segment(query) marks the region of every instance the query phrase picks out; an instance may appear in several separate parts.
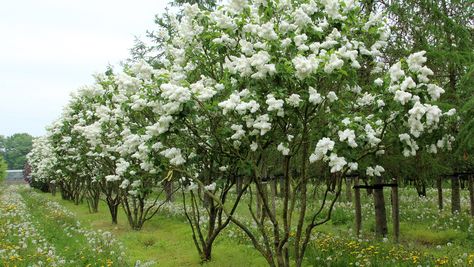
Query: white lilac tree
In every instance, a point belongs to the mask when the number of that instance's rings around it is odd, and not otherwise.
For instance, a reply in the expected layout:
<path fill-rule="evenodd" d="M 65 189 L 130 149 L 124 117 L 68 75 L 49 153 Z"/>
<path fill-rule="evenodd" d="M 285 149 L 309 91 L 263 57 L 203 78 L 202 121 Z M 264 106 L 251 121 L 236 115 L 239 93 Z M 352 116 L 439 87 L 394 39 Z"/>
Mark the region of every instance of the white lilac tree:
<path fill-rule="evenodd" d="M 55 158 L 52 153 L 52 148 L 46 136 L 44 136 L 34 139 L 32 148 L 31 152 L 27 156 L 27 160 L 31 167 L 31 173 L 32 179 L 31 183 L 40 182 L 45 184 L 56 183 L 57 176 L 55 172 L 54 173 Z"/>
<path fill-rule="evenodd" d="M 120 185 L 122 205 L 132 228 L 138 230 L 143 226 L 144 222 L 152 218 L 159 210 L 162 205 L 169 201 L 171 196 L 178 188 L 167 190 L 171 174 L 163 163 L 160 153 L 160 139 L 157 139 L 153 125 L 159 120 L 154 111 L 158 106 L 152 99 L 163 80 L 161 71 L 155 70 L 145 61 L 141 60 L 126 68 L 124 72 L 115 76 L 114 80 L 117 85 L 117 90 L 113 98 L 117 108 L 115 112 L 120 114 L 120 125 L 119 142 L 115 149 L 118 154 L 115 171 L 115 178 L 121 181 Z M 165 191 L 167 197 L 161 198 Z"/>
<path fill-rule="evenodd" d="M 51 145 L 55 164 L 52 169 L 59 178 L 55 181 L 59 186 L 63 199 L 72 200 L 77 206 L 82 200 L 86 176 L 84 176 L 83 166 L 81 166 L 81 159 L 82 153 L 78 150 L 81 148 L 77 146 L 77 135 L 72 135 L 72 126 L 77 118 L 78 109 L 76 109 L 75 104 L 78 104 L 74 98 L 70 101 L 70 105 L 66 106 L 60 119 L 54 122 L 49 129 L 48 139 Z"/>
<path fill-rule="evenodd" d="M 175 34 L 169 38 L 164 64 L 169 71 L 170 82 L 161 85 L 160 92 L 164 109 L 160 116 L 164 122 L 156 127 L 165 137 L 169 131 L 177 134 L 178 142 L 172 138 L 163 142 L 163 154 L 186 178 L 197 184 L 228 217 L 246 233 L 271 266 L 289 266 L 291 253 L 296 265 L 300 267 L 313 229 L 329 220 L 332 208 L 340 192 L 342 178 L 352 170 L 374 177 L 382 176 L 385 168 L 377 163 L 384 157 L 385 148 L 398 141 L 404 144 L 404 156 L 415 155 L 420 146 L 416 140 L 436 134 L 441 119 L 453 115 L 454 111 L 444 113 L 432 102 L 438 99 L 444 90 L 428 81 L 432 71 L 425 66 L 426 58 L 423 51 L 402 59 L 392 66 L 385 66 L 380 58 L 390 33 L 381 14 L 364 15 L 358 3 L 351 1 L 241 1 L 235 0 L 219 7 L 214 11 L 201 10 L 196 6 L 185 6 L 182 20 L 175 27 Z M 218 193 L 225 190 L 224 184 L 232 177 L 218 174 L 227 170 L 248 175 L 251 188 L 263 203 L 261 216 L 254 211 L 253 205 L 248 206 L 257 229 L 252 229 L 227 210 Z M 285 182 L 282 205 L 279 210 L 272 209 L 264 187 L 264 180 L 269 168 L 281 161 Z M 312 177 L 321 177 L 323 173 L 314 171 L 314 165 L 322 166 L 334 175 L 337 190 L 334 197 L 327 198 L 328 189 L 321 203 L 316 203 L 306 191 L 313 181 Z M 209 172 L 212 180 L 199 178 Z M 431 144 L 431 148 L 436 151 L 436 144 Z M 199 161 L 192 160 L 198 154 Z"/>

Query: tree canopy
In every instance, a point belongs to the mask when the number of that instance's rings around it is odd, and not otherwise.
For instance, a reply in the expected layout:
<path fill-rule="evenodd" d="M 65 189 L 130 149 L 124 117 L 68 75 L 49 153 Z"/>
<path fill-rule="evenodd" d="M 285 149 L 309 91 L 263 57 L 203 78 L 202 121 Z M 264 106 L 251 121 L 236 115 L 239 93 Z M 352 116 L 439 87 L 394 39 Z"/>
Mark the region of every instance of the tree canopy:
<path fill-rule="evenodd" d="M 5 161 L 1 155 L 0 156 L 0 183 L 5 179 L 6 175 L 7 165 Z"/>
<path fill-rule="evenodd" d="M 6 137 L 0 136 L 0 151 L 8 166 L 8 169 L 22 169 L 26 161 L 26 156 L 31 150 L 33 141 L 33 137 L 26 133 L 18 133 L 11 136 Z"/>

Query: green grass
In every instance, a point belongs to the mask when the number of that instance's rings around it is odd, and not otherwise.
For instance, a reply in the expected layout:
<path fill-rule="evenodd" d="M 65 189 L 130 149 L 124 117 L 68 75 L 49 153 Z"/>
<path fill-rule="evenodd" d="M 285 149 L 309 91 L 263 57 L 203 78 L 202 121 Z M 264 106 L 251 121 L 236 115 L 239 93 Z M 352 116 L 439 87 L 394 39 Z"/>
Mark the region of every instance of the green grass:
<path fill-rule="evenodd" d="M 266 262 L 263 257 L 250 246 L 236 243 L 224 237 L 216 240 L 213 250 L 213 256 L 212 261 L 202 264 L 193 243 L 191 236 L 191 230 L 183 218 L 168 217 L 164 215 L 157 215 L 145 224 L 142 230 L 138 231 L 131 230 L 129 226 L 124 213 L 120 210 L 117 225 L 112 225 L 106 204 L 101 202 L 99 208 L 99 212 L 94 214 L 90 214 L 86 205 L 75 205 L 71 202 L 62 200 L 58 194 L 55 198 L 49 194 L 43 194 L 45 198 L 56 201 L 76 214 L 76 218 L 84 224 L 93 228 L 112 232 L 119 241 L 121 241 L 126 248 L 126 253 L 129 258 L 130 265 L 134 263 L 138 260 L 142 262 L 151 261 L 155 261 L 157 266 L 222 266 L 236 267 L 245 266 L 266 266 Z"/>
<path fill-rule="evenodd" d="M 433 190 L 429 190 L 427 199 L 420 199 L 412 189 L 404 189 L 400 191 L 401 207 L 401 230 L 400 245 L 391 242 L 391 228 L 390 201 L 386 196 L 388 226 L 389 230 L 388 240 L 376 242 L 373 235 L 374 219 L 372 197 L 362 194 L 363 229 L 360 237 L 355 236 L 353 230 L 354 218 L 352 205 L 342 202 L 336 205 L 331 221 L 314 229 L 316 234 L 320 234 L 310 245 L 306 255 L 305 266 L 348 266 L 357 262 L 362 265 L 383 266 L 416 266 L 420 264 L 434 266 L 443 263 L 448 265 L 469 266 L 469 262 L 474 262 L 474 219 L 467 214 L 467 192 L 463 192 L 463 213 L 452 217 L 447 202 L 445 211 L 439 212 L 436 205 L 436 196 Z M 90 214 L 86 204 L 75 205 L 71 202 L 62 200 L 59 195 L 54 197 L 43 193 L 31 194 L 31 191 L 22 191 L 23 198 L 36 224 L 45 238 L 57 248 L 57 254 L 67 259 L 85 256 L 84 265 L 97 257 L 87 251 L 85 239 L 79 235 L 68 236 L 62 230 L 63 224 L 73 225 L 78 219 L 84 228 L 109 231 L 124 245 L 127 264 L 118 264 L 115 258 L 113 266 L 132 266 L 138 261 L 144 262 L 153 261 L 155 266 L 267 266 L 265 260 L 250 244 L 243 234 L 230 238 L 229 231 L 236 231 L 236 226 L 230 226 L 214 243 L 212 261 L 202 264 L 192 241 L 190 228 L 183 217 L 160 213 L 145 224 L 141 231 L 131 230 L 121 208 L 118 218 L 118 225 L 113 225 L 105 203 L 101 201 L 98 213 Z M 48 213 L 45 204 L 50 200 L 55 201 L 67 209 L 74 212 L 74 217 L 54 216 Z M 245 216 L 248 211 L 244 201 L 239 210 L 241 216 Z M 449 191 L 444 198 L 449 202 Z M 180 204 L 180 199 L 176 198 L 176 203 Z M 105 260 L 101 258 L 104 266 Z"/>
<path fill-rule="evenodd" d="M 405 240 L 415 242 L 425 246 L 431 246 L 444 245 L 450 242 L 453 242 L 457 240 L 462 240 L 466 238 L 466 233 L 464 233 L 450 229 L 435 232 L 419 226 L 415 227 L 405 227 L 400 231 L 403 231 Z"/>

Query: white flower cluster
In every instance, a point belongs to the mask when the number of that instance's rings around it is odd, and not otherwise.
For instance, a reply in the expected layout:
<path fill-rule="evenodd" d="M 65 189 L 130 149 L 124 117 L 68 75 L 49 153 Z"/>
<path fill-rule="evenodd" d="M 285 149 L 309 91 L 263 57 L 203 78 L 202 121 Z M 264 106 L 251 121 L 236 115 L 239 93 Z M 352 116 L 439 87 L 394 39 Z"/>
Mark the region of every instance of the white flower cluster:
<path fill-rule="evenodd" d="M 346 129 L 346 130 L 338 132 L 339 138 L 340 141 L 342 142 L 346 140 L 347 140 L 348 145 L 353 148 L 355 148 L 357 147 L 357 143 L 355 141 L 355 134 L 354 130 Z"/>
<path fill-rule="evenodd" d="M 381 176 L 384 171 L 385 173 L 385 169 L 381 166 L 379 165 L 374 166 L 376 167 L 367 167 L 366 172 L 367 175 L 372 177 L 375 176 Z"/>
<path fill-rule="evenodd" d="M 275 111 L 276 111 L 278 116 L 283 116 L 284 114 L 283 106 L 284 102 L 284 101 L 280 99 L 276 99 L 273 94 L 268 94 L 267 97 L 266 103 L 268 106 L 267 110 L 270 112 Z M 298 102 L 299 104 L 299 101 Z"/>
<path fill-rule="evenodd" d="M 256 79 L 263 79 L 268 75 L 272 75 L 276 73 L 275 64 L 270 63 L 271 61 L 271 57 L 268 52 L 264 51 L 260 51 L 250 57 L 243 55 L 240 57 L 231 56 L 230 59 L 226 59 L 225 68 L 234 74 L 238 74 L 242 77 L 249 77 Z"/>
<path fill-rule="evenodd" d="M 399 138 L 401 142 L 406 144 L 409 147 L 405 147 L 403 151 L 403 154 L 405 157 L 414 156 L 416 155 L 416 151 L 420 148 L 419 147 L 414 139 L 412 139 L 410 135 L 406 133 L 404 133 L 399 135 Z"/>
<path fill-rule="evenodd" d="M 335 142 L 330 139 L 326 137 L 323 138 L 317 142 L 315 150 L 313 154 L 311 154 L 310 161 L 313 162 L 323 159 L 323 158 L 327 153 L 328 152 L 333 150 L 335 143 Z"/>
<path fill-rule="evenodd" d="M 409 115 L 408 122 L 410 129 L 410 133 L 415 137 L 420 137 L 421 133 L 425 131 L 425 128 L 432 129 L 436 129 L 442 115 L 442 111 L 436 106 L 431 105 L 427 104 L 421 104 L 420 102 L 416 102 L 414 106 L 410 109 L 408 113 Z M 420 120 L 424 117 L 426 118 L 425 123 Z"/>
<path fill-rule="evenodd" d="M 185 161 L 181 154 L 181 149 L 172 147 L 174 148 L 169 148 L 161 152 L 160 154 L 169 159 L 170 159 L 170 163 L 173 165 L 180 165 L 184 163 L 185 163 Z"/>

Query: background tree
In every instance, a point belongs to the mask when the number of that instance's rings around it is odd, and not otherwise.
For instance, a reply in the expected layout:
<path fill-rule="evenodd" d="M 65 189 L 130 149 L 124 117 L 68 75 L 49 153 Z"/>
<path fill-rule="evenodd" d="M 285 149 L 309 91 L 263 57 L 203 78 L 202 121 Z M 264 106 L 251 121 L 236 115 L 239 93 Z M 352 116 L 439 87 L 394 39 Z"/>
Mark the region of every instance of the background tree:
<path fill-rule="evenodd" d="M 441 1 L 411 0 L 393 1 L 379 0 L 377 1 L 364 1 L 368 11 L 384 10 L 389 17 L 392 32 L 391 44 L 386 51 L 385 61 L 392 62 L 397 58 L 418 50 L 424 50 L 430 61 L 426 64 L 434 73 L 433 80 L 447 91 L 445 96 L 436 103 L 444 108 L 455 108 L 462 111 L 458 114 L 459 123 L 453 123 L 446 129 L 457 141 L 452 145 L 459 148 L 453 153 L 441 153 L 434 157 L 427 155 L 426 150 L 420 151 L 419 160 L 408 162 L 403 166 L 410 166 L 405 170 L 414 169 L 419 170 L 400 177 L 415 185 L 421 197 L 426 188 L 436 182 L 439 194 L 439 208 L 442 209 L 442 196 L 443 176 L 447 174 L 466 172 L 472 172 L 472 162 L 468 160 L 473 151 L 468 144 L 473 139 L 469 135 L 469 123 L 473 114 L 469 107 L 469 100 L 474 93 L 472 86 L 473 81 L 474 57 L 474 6 L 470 0 Z M 394 158 L 394 165 L 399 166 L 400 162 Z M 459 192 L 458 186 L 454 185 L 452 189 Z M 451 178 L 457 180 L 457 174 Z"/>
<path fill-rule="evenodd" d="M 26 133 L 18 133 L 11 136 L 4 138 L 5 137 L 0 138 L 0 150 L 4 158 L 7 163 L 9 169 L 22 169 L 26 161 L 26 155 L 31 151 L 33 138 L 32 136 Z"/>
<path fill-rule="evenodd" d="M 5 161 L 1 155 L 0 156 L 0 184 L 6 177 L 6 175 L 7 165 Z"/>

